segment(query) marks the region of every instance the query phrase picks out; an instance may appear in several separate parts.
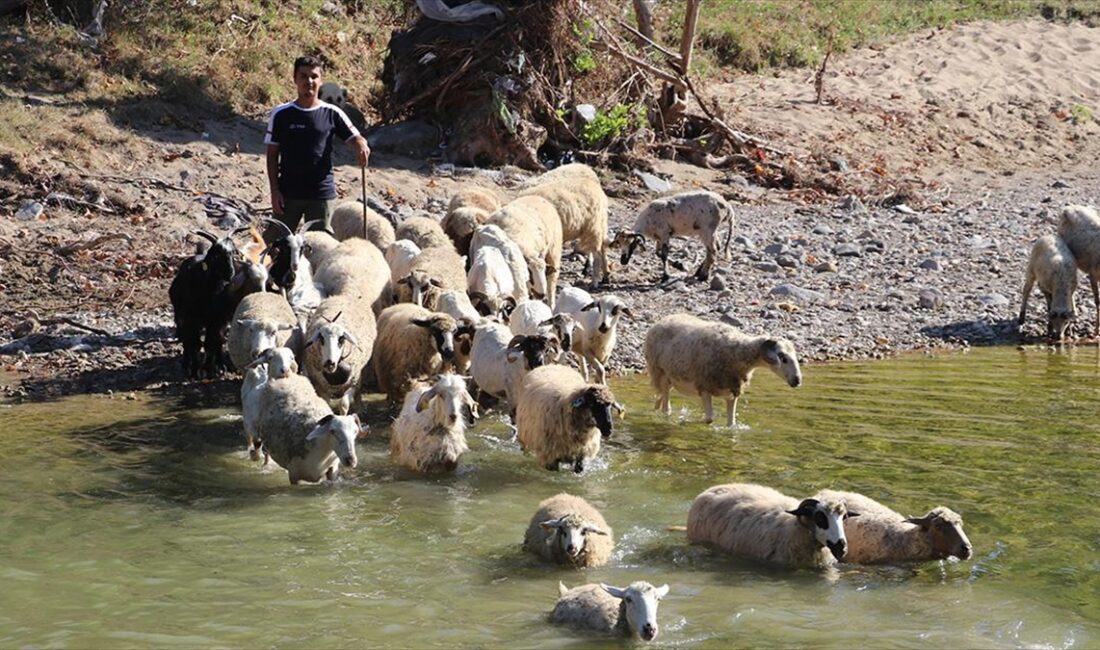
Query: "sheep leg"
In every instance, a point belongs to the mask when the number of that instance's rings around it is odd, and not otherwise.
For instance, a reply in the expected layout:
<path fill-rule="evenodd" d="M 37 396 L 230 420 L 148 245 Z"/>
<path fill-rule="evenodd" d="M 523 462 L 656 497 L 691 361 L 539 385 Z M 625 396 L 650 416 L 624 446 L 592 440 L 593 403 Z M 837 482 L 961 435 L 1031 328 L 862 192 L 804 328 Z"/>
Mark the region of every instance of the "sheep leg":
<path fill-rule="evenodd" d="M 338 474 L 338 465 L 333 465 L 326 469 L 325 476 L 328 481 L 332 482 L 336 481 Z"/>
<path fill-rule="evenodd" d="M 734 396 L 727 399 L 727 427 L 733 427 L 736 421 L 736 409 L 738 397 Z"/>
<path fill-rule="evenodd" d="M 555 299 L 557 288 L 559 273 L 559 269 L 548 264 L 546 269 L 547 281 L 547 295 L 545 299 L 549 307 L 553 310 L 555 306 Z"/>
<path fill-rule="evenodd" d="M 705 239 L 706 257 L 695 274 L 695 278 L 702 281 L 706 281 L 709 277 L 714 263 L 717 252 L 717 248 L 713 237 L 709 237 Z"/>
<path fill-rule="evenodd" d="M 1089 279 L 1092 292 L 1094 299 L 1094 303 L 1096 310 L 1096 317 L 1094 331 L 1094 337 L 1100 337 L 1100 290 L 1096 277 L 1090 273 Z"/>
<path fill-rule="evenodd" d="M 589 369 L 587 359 L 587 357 L 583 355 L 579 356 L 581 367 L 582 373 L 586 382 L 590 381 L 589 380 Z"/>
<path fill-rule="evenodd" d="M 1029 270 L 1026 275 L 1024 287 L 1022 293 L 1022 302 L 1020 312 L 1018 318 L 1018 325 L 1023 325 L 1025 321 L 1029 298 L 1036 277 Z"/>
<path fill-rule="evenodd" d="M 714 419 L 712 397 L 710 394 L 705 393 L 701 395 L 705 416 L 705 423 L 709 424 L 713 423 Z"/>
<path fill-rule="evenodd" d="M 580 457 L 573 460 L 573 471 L 578 474 L 582 473 L 584 469 L 584 458 Z"/>
<path fill-rule="evenodd" d="M 670 415 L 670 392 L 671 384 L 669 380 L 662 375 L 654 374 L 653 379 L 656 389 L 657 387 L 658 395 L 654 407 L 655 410 L 662 411 L 666 416 Z"/>
<path fill-rule="evenodd" d="M 343 394 L 340 399 L 338 407 L 338 413 L 336 414 L 343 416 L 349 414 L 355 391 L 354 386 L 347 389 Z"/>
<path fill-rule="evenodd" d="M 670 250 L 669 242 L 666 241 L 657 248 L 657 252 L 662 264 L 661 268 L 662 268 L 661 282 L 667 282 L 670 277 L 667 270 L 668 266 L 668 258 Z"/>

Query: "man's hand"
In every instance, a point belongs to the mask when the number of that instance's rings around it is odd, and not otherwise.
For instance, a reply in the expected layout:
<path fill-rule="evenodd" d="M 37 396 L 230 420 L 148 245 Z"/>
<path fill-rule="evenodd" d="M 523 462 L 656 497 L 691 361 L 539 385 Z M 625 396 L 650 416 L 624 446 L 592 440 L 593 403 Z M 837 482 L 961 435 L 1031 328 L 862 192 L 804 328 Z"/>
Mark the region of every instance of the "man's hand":
<path fill-rule="evenodd" d="M 285 207 L 284 199 L 278 188 L 271 188 L 272 204 L 272 210 L 275 215 L 282 215 Z"/>
<path fill-rule="evenodd" d="M 357 157 L 358 163 L 361 168 L 366 168 L 369 163 L 369 158 L 371 151 L 369 146 L 365 138 L 360 136 L 354 141 L 357 145 Z"/>

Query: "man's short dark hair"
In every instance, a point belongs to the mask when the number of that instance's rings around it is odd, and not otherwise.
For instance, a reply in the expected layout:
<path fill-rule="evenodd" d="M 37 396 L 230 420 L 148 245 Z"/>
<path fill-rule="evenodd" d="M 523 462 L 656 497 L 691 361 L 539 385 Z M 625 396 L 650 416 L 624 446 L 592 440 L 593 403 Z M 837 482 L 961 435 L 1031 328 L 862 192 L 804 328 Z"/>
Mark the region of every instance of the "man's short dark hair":
<path fill-rule="evenodd" d="M 293 73 L 296 75 L 298 69 L 303 67 L 308 68 L 319 68 L 323 71 L 325 66 L 323 60 L 316 56 L 310 55 L 306 55 L 297 58 L 294 63 Z"/>

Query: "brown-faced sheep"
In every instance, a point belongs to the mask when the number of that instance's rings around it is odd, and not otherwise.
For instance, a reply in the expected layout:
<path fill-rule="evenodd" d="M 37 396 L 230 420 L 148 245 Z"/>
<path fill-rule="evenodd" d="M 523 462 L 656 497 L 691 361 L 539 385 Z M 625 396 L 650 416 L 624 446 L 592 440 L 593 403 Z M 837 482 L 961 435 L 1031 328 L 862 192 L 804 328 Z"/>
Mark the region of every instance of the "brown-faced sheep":
<path fill-rule="evenodd" d="M 340 205 L 333 211 L 331 223 L 335 238 L 341 241 L 364 237 L 364 219 L 366 219 L 366 239 L 381 251 L 385 251 L 396 239 L 393 225 L 386 219 L 367 206 L 358 201 L 349 201 Z"/>
<path fill-rule="evenodd" d="M 604 584 L 589 584 L 569 589 L 559 582 L 559 598 L 551 613 L 551 623 L 649 641 L 656 638 L 659 633 L 657 614 L 659 602 L 669 591 L 668 584 L 657 588 L 648 582 L 638 581 L 623 589 Z"/>
<path fill-rule="evenodd" d="M 521 192 L 521 196 L 537 195 L 546 199 L 554 205 L 561 221 L 563 241 L 578 240 L 577 250 L 592 256 L 591 272 L 593 284 L 599 284 L 608 280 L 610 274 L 607 256 L 608 248 L 608 199 L 602 188 L 598 177 L 592 169 L 582 164 L 576 163 L 561 166 L 539 177 L 534 186 Z"/>
<path fill-rule="evenodd" d="M 530 371 L 523 380 L 517 398 L 517 431 L 520 444 L 524 450 L 535 453 L 538 463 L 552 471 L 556 471 L 560 462 L 569 462 L 576 473 L 582 472 L 586 460 L 598 454 L 601 444 L 601 437 L 610 437 L 613 425 L 612 410 L 621 410 L 609 388 L 605 386 L 587 383 L 577 371 L 560 365 L 546 365 Z"/>
<path fill-rule="evenodd" d="M 814 498 L 843 502 L 848 510 L 859 513 L 859 517 L 844 523 L 848 549 L 843 559 L 846 563 L 861 564 L 875 564 L 901 562 L 918 562 L 944 559 L 951 556 L 964 560 L 971 558 L 973 548 L 963 529 L 962 517 L 946 507 L 936 507 L 922 517 L 905 517 L 870 498 L 854 492 L 822 490 Z"/>
<path fill-rule="evenodd" d="M 530 521 L 525 534 L 523 548 L 541 558 L 554 563 L 578 567 L 595 567 L 605 565 L 609 560 L 614 547 L 613 532 L 599 511 L 582 498 L 564 492 L 542 501 Z"/>
<path fill-rule="evenodd" d="M 844 557 L 847 549 L 844 520 L 859 515 L 848 511 L 842 501 L 826 499 L 806 499 L 800 502 L 771 488 L 753 484 L 727 484 L 714 486 L 699 494 L 693 502 L 688 516 L 687 531 L 689 540 L 694 543 L 709 543 L 732 555 L 793 567 L 813 567 L 830 566 Z"/>
<path fill-rule="evenodd" d="M 391 402 L 399 403 L 411 387 L 416 378 L 434 375 L 455 364 L 455 340 L 458 324 L 454 318 L 444 313 L 432 312 L 416 305 L 404 303 L 389 307 L 382 312 L 378 320 L 378 335 L 375 343 L 372 363 L 379 390 L 387 395 Z"/>
<path fill-rule="evenodd" d="M 1050 339 L 1060 341 L 1064 339 L 1066 330 L 1076 315 L 1074 296 L 1077 285 L 1077 263 L 1072 253 L 1064 241 L 1056 235 L 1047 235 L 1036 240 L 1031 251 L 1022 294 L 1022 302 L 1018 320 L 1018 325 L 1024 325 L 1027 308 L 1033 285 L 1037 283 L 1046 301 L 1048 319 L 1047 334 Z"/>
<path fill-rule="evenodd" d="M 644 345 L 647 368 L 653 386 L 659 394 L 654 407 L 670 415 L 670 389 L 674 387 L 687 395 L 701 395 L 707 423 L 714 422 L 712 397 L 725 397 L 727 402 L 727 426 L 734 426 L 737 401 L 749 383 L 756 367 L 768 367 L 795 389 L 801 384 L 802 377 L 795 349 L 789 341 L 765 336 L 751 337 L 726 324 L 704 320 L 688 314 L 666 316 L 648 330 Z"/>

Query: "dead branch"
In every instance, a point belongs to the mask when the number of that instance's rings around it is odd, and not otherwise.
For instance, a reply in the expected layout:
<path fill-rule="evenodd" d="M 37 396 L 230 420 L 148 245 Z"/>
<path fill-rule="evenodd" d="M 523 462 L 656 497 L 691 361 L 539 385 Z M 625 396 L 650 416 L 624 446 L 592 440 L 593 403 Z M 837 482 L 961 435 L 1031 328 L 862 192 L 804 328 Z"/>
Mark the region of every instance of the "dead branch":
<path fill-rule="evenodd" d="M 648 36 L 632 26 L 616 17 L 615 22 L 625 29 L 632 33 L 636 38 L 640 40 L 642 45 L 648 46 L 652 47 L 669 58 L 674 61 L 680 61 L 680 55 L 669 50 L 665 47 L 652 40 L 652 34 Z"/>
<path fill-rule="evenodd" d="M 824 82 L 827 64 L 832 53 L 832 48 L 830 47 L 827 51 L 815 76 L 816 103 L 821 104 L 823 100 L 824 88 Z"/>
<path fill-rule="evenodd" d="M 82 324 L 70 318 L 63 318 L 48 319 L 45 321 L 41 321 L 43 325 L 61 324 L 65 324 L 102 336 L 109 337 L 113 335 L 110 332 L 97 328 Z"/>
<path fill-rule="evenodd" d="M 129 235 L 124 233 L 115 233 L 97 237 L 91 240 L 87 241 L 70 244 L 60 248 L 55 251 L 58 255 L 67 256 L 79 251 L 96 248 L 108 242 L 118 240 L 124 240 L 132 246 L 133 242 L 133 238 Z"/>

